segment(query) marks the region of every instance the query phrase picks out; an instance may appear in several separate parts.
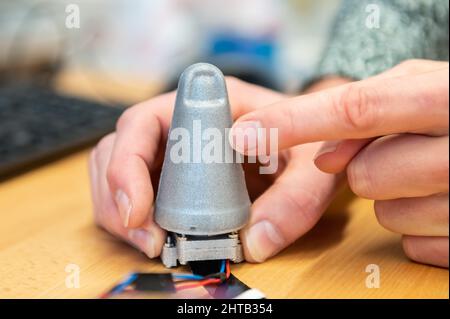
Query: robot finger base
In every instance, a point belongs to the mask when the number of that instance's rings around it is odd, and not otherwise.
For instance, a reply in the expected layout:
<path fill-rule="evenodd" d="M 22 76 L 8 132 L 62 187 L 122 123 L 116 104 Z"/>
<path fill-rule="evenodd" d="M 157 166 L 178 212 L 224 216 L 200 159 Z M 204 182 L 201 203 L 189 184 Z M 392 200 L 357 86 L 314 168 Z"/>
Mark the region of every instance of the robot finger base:
<path fill-rule="evenodd" d="M 220 133 L 221 148 L 220 156 L 211 163 L 207 161 L 174 161 L 171 156 L 173 149 L 177 149 L 179 141 L 171 138 L 167 139 L 166 151 L 155 206 L 155 221 L 163 229 L 167 231 L 169 235 L 162 251 L 161 257 L 164 265 L 168 267 L 175 267 L 178 262 L 183 265 L 191 261 L 214 260 L 228 259 L 236 263 L 243 261 L 242 247 L 237 234 L 248 222 L 251 203 L 246 186 L 244 172 L 240 161 L 227 161 L 226 154 L 236 155 L 229 142 L 227 131 L 233 124 L 225 79 L 220 70 L 211 64 L 199 63 L 187 68 L 180 77 L 169 136 L 180 128 L 190 136 L 196 136 L 201 139 L 211 128 Z M 190 144 L 186 149 L 194 157 L 202 152 Z M 201 123 L 200 133 L 195 135 L 197 122 Z"/>
<path fill-rule="evenodd" d="M 176 267 L 178 263 L 185 265 L 189 262 L 193 261 L 214 260 L 221 260 L 228 259 L 235 263 L 243 262 L 243 256 L 242 247 L 237 234 L 233 233 L 216 236 L 186 236 L 172 233 L 168 235 L 167 241 L 163 247 L 161 255 L 161 259 L 164 265 L 169 268 Z"/>

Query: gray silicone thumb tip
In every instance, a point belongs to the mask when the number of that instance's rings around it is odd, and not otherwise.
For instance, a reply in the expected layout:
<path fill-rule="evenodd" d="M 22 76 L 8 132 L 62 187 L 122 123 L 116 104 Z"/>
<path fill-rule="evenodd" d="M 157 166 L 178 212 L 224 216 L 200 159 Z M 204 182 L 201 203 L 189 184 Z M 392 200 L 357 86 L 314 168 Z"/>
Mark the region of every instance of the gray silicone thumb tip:
<path fill-rule="evenodd" d="M 189 104 L 196 101 L 200 102 L 204 101 L 227 100 L 227 95 L 226 86 L 222 72 L 216 66 L 206 63 L 197 63 L 187 68 L 180 77 L 180 86 L 178 91 L 181 98 Z"/>

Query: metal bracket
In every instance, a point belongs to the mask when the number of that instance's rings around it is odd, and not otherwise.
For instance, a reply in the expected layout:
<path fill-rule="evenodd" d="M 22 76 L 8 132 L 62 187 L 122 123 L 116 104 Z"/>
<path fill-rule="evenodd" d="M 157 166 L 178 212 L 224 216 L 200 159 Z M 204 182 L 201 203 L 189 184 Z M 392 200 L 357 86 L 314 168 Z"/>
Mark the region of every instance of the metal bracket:
<path fill-rule="evenodd" d="M 176 234 L 169 234 L 166 242 L 162 250 L 161 259 L 164 265 L 169 268 L 177 266 L 177 260 L 181 265 L 185 265 L 191 261 L 228 259 L 236 263 L 243 262 L 243 256 L 242 247 L 238 235 L 234 233 L 216 236 L 187 236 Z"/>

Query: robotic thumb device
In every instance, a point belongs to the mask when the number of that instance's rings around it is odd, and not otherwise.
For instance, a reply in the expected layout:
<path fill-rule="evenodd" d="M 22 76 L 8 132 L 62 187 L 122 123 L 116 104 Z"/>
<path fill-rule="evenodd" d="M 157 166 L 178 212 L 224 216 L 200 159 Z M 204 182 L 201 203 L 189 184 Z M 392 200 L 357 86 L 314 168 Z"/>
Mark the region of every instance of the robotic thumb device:
<path fill-rule="evenodd" d="M 168 236 L 161 255 L 162 262 L 167 267 L 175 267 L 178 262 L 183 265 L 191 261 L 228 259 L 236 263 L 243 261 L 243 254 L 237 231 L 246 225 L 249 217 L 250 202 L 245 182 L 241 161 L 237 160 L 238 156 L 231 147 L 228 141 L 228 129 L 233 125 L 225 81 L 222 72 L 212 64 L 198 63 L 187 68 L 180 77 L 172 122 L 169 134 L 155 207 L 155 220 L 164 229 L 168 231 Z"/>

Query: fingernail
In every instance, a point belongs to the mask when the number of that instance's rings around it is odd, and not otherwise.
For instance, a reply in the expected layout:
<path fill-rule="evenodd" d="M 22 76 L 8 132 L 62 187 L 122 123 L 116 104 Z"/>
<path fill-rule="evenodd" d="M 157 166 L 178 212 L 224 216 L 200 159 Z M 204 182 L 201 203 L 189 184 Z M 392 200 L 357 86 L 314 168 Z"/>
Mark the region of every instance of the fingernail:
<path fill-rule="evenodd" d="M 257 262 L 262 262 L 275 254 L 279 251 L 284 247 L 285 241 L 283 237 L 277 228 L 273 224 L 266 220 L 257 223 L 249 228 L 244 238 L 246 242 L 247 249 L 253 260 Z"/>
<path fill-rule="evenodd" d="M 236 150 L 242 153 L 257 149 L 258 141 L 260 137 L 260 130 L 262 126 L 261 122 L 257 121 L 243 121 L 241 122 L 237 122 L 233 127 L 231 131 L 231 136 L 232 140 L 230 141 Z"/>
<path fill-rule="evenodd" d="M 155 254 L 156 250 L 154 238 L 152 234 L 152 233 L 142 229 L 133 229 L 128 231 L 128 236 L 131 241 L 143 252 L 150 258 L 152 258 L 156 257 Z"/>
<path fill-rule="evenodd" d="M 315 153 L 314 160 L 323 155 L 328 153 L 332 153 L 336 151 L 338 147 L 341 143 L 341 141 L 329 141 L 324 143 L 316 154 Z"/>
<path fill-rule="evenodd" d="M 130 216 L 131 211 L 132 209 L 132 205 L 130 200 L 126 193 L 119 189 L 116 193 L 115 199 L 117 207 L 118 207 L 119 213 L 123 223 L 124 227 L 128 227 Z"/>

